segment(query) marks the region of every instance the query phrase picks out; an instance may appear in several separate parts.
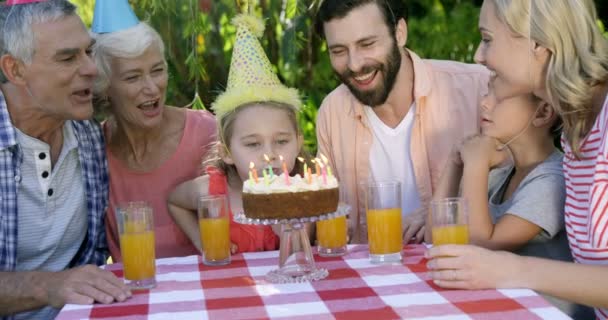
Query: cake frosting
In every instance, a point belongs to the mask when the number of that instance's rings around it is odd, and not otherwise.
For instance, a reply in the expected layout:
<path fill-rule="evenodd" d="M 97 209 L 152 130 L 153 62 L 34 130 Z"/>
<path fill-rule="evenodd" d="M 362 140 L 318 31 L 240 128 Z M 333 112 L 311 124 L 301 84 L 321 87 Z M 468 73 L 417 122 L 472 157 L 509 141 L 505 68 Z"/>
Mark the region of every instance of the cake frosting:
<path fill-rule="evenodd" d="M 319 175 L 312 174 L 310 183 L 298 174 L 289 177 L 289 186 L 285 178 L 285 174 L 280 175 L 273 175 L 272 177 L 268 177 L 268 184 L 265 183 L 263 178 L 258 179 L 257 183 L 250 179 L 245 181 L 243 189 L 243 192 L 256 194 L 279 193 L 293 192 L 314 191 L 325 189 L 332 189 L 338 187 L 338 182 L 334 175 L 324 177 Z"/>
<path fill-rule="evenodd" d="M 284 219 L 310 217 L 337 211 L 339 194 L 338 181 L 332 174 L 324 176 L 313 174 L 308 178 L 297 175 L 289 177 L 289 184 L 285 175 L 281 174 L 258 179 L 257 183 L 250 179 L 245 181 L 243 187 L 243 209 L 247 217 L 257 219 Z"/>

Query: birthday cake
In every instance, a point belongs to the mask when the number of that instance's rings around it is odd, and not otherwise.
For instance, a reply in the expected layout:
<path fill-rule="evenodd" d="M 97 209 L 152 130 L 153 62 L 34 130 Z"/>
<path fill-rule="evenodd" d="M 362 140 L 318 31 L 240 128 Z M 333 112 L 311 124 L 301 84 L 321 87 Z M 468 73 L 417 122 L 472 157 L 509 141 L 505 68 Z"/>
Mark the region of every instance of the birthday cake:
<path fill-rule="evenodd" d="M 285 219 L 310 217 L 337 211 L 339 196 L 337 179 L 332 175 L 307 174 L 304 178 L 297 174 L 292 177 L 282 174 L 262 179 L 250 179 L 244 182 L 243 192 L 242 196 L 244 213 L 248 218 L 257 219 Z"/>

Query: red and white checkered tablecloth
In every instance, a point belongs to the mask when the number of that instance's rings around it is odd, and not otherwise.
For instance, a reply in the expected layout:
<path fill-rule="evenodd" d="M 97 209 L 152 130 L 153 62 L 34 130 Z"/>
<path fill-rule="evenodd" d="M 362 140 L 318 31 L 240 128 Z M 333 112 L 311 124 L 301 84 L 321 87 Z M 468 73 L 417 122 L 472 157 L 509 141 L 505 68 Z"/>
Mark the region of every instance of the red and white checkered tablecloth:
<path fill-rule="evenodd" d="M 526 289 L 468 291 L 464 290 L 445 290 L 437 287 L 429 279 L 423 255 L 425 249 L 423 245 L 409 245 L 404 248 L 404 260 L 402 265 L 374 265 L 369 262 L 367 245 L 351 245 L 346 256 L 335 258 L 323 258 L 315 255 L 317 265 L 329 269 L 329 276 L 321 281 L 293 284 L 272 284 L 265 281 L 265 273 L 277 268 L 278 251 L 253 253 L 233 256 L 232 264 L 221 267 L 211 267 L 203 265 L 200 256 L 161 259 L 157 260 L 157 287 L 149 291 L 136 292 L 131 299 L 123 303 L 107 305 L 98 304 L 85 306 L 66 305 L 56 319 L 97 319 L 104 318 L 127 319 L 260 319 L 277 318 L 300 319 L 356 319 L 373 320 L 403 318 L 410 319 L 547 319 L 556 320 L 569 318 L 534 292 Z M 106 266 L 118 276 L 122 276 L 121 264 Z"/>

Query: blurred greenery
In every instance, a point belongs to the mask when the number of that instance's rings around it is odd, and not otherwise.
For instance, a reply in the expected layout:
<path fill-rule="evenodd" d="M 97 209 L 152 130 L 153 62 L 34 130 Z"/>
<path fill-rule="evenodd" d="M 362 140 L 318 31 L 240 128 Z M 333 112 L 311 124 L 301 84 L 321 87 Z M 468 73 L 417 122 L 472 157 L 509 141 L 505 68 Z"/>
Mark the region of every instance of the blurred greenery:
<path fill-rule="evenodd" d="M 225 87 L 236 28 L 230 24 L 230 19 L 243 10 L 251 10 L 266 20 L 266 29 L 261 41 L 281 80 L 289 86 L 298 88 L 304 99 L 305 107 L 300 116 L 300 122 L 305 138 L 305 146 L 312 153 L 316 152 L 315 122 L 317 110 L 325 96 L 339 84 L 331 68 L 325 44 L 313 31 L 312 22 L 318 0 L 253 0 L 251 8 L 245 5 L 246 0 L 130 0 L 139 18 L 148 21 L 161 35 L 166 44 L 170 78 L 167 99 L 169 104 L 181 106 L 191 104 L 195 107 L 208 106 Z M 409 12 L 408 29 L 408 47 L 424 58 L 443 59 L 471 62 L 480 38 L 477 26 L 479 10 L 482 0 L 407 0 Z M 90 25 L 94 0 L 70 0 L 79 6 L 79 12 L 85 22 Z M 602 29 L 608 19 L 608 0 L 595 0 L 604 23 L 597 21 Z"/>

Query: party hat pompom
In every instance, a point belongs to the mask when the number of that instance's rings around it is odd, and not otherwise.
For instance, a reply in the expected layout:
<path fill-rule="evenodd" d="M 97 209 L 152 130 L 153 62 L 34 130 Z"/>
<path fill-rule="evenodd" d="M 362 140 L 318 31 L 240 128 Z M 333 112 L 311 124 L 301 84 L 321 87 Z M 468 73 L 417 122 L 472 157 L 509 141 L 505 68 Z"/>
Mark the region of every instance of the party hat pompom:
<path fill-rule="evenodd" d="M 287 104 L 297 110 L 302 106 L 297 90 L 284 86 L 279 80 L 276 74 L 257 38 L 262 36 L 264 29 L 263 21 L 250 15 L 239 15 L 232 20 L 237 27 L 237 33 L 232 55 L 227 87 L 226 91 L 217 98 L 212 107 L 217 117 L 221 118 L 233 111 L 238 107 L 245 104 L 259 102 L 275 102 Z"/>
<path fill-rule="evenodd" d="M 240 27 L 244 28 L 248 28 L 253 35 L 257 38 L 261 38 L 263 34 L 265 27 L 263 22 L 261 19 L 251 15 L 241 14 L 232 19 L 232 24 L 238 28 Z"/>

